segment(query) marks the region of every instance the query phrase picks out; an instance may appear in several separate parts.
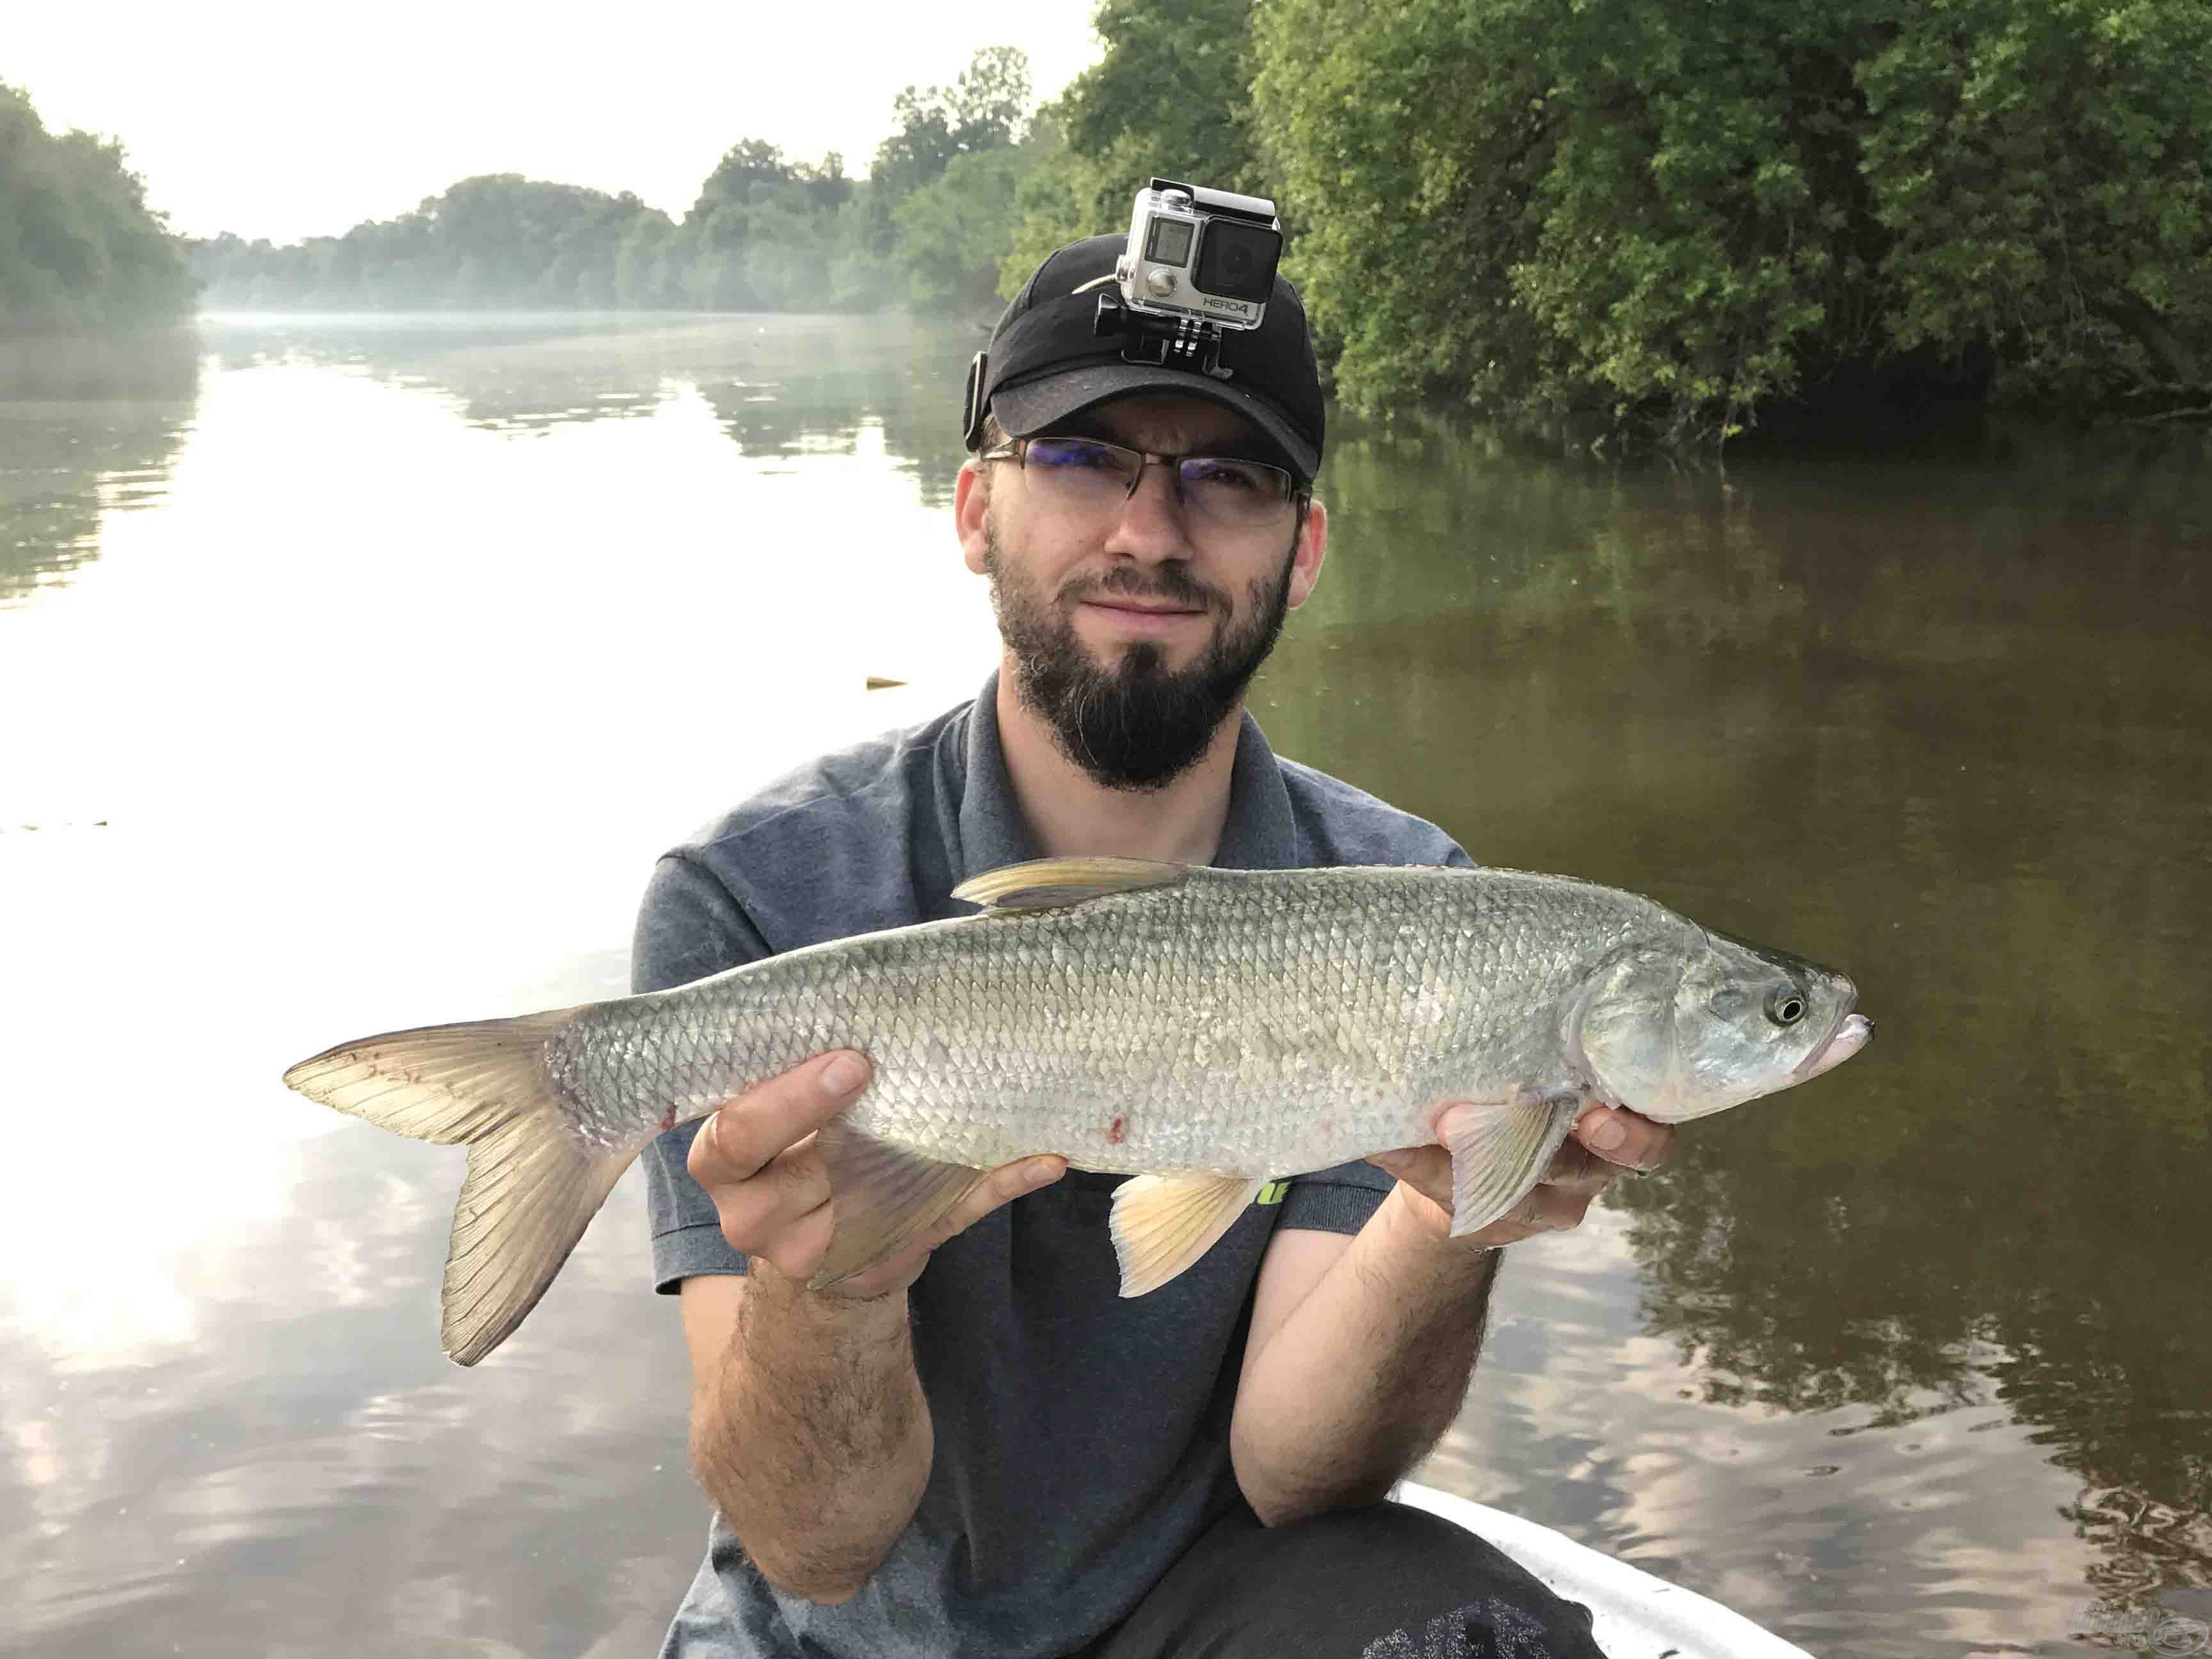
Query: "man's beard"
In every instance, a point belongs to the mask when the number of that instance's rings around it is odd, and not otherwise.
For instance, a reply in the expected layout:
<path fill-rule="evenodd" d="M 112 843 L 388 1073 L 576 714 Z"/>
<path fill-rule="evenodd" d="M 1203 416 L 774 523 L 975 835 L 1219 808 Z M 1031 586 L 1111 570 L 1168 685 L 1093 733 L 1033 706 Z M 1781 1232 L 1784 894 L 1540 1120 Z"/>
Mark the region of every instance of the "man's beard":
<path fill-rule="evenodd" d="M 1126 565 L 1063 591 L 1061 599 L 1077 600 L 1113 595 L 1162 599 L 1202 609 L 1217 620 L 1214 636 L 1188 668 L 1169 672 L 1158 642 L 1142 640 L 1122 647 L 1118 663 L 1102 666 L 1079 639 L 1070 617 L 1006 571 L 994 528 L 986 518 L 986 568 L 1000 632 L 1015 663 L 1017 692 L 1024 705 L 1047 720 L 1063 750 L 1096 781 L 1117 790 L 1151 791 L 1164 788 L 1197 763 L 1279 638 L 1287 612 L 1295 542 L 1277 575 L 1255 578 L 1244 594 L 1244 620 L 1222 628 L 1231 607 L 1225 595 L 1197 581 L 1179 563 L 1163 564 L 1143 574 Z"/>

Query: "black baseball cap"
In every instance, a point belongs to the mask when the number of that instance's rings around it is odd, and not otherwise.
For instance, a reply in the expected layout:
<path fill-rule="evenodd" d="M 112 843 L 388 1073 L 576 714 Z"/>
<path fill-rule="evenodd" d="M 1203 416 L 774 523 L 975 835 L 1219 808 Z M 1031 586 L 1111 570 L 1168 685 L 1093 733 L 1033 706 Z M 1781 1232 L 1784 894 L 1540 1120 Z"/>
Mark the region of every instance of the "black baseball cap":
<path fill-rule="evenodd" d="M 1258 330 L 1224 330 L 1218 361 L 1232 376 L 1220 380 L 1192 368 L 1127 361 L 1125 337 L 1097 332 L 1097 301 L 1127 243 L 1124 234 L 1107 234 L 1073 242 L 1048 257 L 1006 308 L 978 362 L 981 384 L 971 368 L 966 446 L 973 452 L 980 443 L 981 415 L 988 409 L 1012 436 L 1030 436 L 1114 398 L 1149 391 L 1204 398 L 1249 418 L 1302 483 L 1311 483 L 1324 447 L 1324 406 L 1307 318 L 1297 293 L 1279 274 Z"/>

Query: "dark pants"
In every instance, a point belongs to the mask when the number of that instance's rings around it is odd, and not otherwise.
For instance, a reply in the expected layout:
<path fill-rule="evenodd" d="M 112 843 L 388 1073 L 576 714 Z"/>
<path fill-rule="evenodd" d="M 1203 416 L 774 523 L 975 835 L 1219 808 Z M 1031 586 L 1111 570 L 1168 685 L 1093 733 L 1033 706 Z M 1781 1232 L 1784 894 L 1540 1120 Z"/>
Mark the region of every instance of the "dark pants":
<path fill-rule="evenodd" d="M 1605 1659 L 1592 1639 L 1588 1609 L 1561 1599 L 1492 1544 L 1426 1511 L 1386 1503 L 1267 1528 L 1243 1508 L 1205 1532 L 1124 1622 L 1084 1650 L 1081 1659 L 1291 1659 L 1298 1656 L 1347 1659 Z"/>

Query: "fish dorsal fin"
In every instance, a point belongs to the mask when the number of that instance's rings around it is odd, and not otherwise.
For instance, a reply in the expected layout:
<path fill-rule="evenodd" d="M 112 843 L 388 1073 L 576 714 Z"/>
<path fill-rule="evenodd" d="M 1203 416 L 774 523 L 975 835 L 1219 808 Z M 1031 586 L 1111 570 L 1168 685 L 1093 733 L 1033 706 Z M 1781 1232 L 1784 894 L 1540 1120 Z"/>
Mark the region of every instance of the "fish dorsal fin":
<path fill-rule="evenodd" d="M 993 913 L 1036 911 L 1074 905 L 1107 895 L 1172 886 L 1188 878 L 1191 867 L 1183 864 L 1105 856 L 1084 856 L 1037 860 L 998 868 L 964 882 L 953 890 L 952 896 L 981 905 Z"/>

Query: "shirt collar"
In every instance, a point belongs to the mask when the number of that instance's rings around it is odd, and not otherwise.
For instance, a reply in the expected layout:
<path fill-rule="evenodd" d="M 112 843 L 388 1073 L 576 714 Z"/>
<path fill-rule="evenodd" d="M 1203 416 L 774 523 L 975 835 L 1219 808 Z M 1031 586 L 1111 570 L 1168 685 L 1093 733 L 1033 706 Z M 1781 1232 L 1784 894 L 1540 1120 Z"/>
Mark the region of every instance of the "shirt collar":
<path fill-rule="evenodd" d="M 996 714 L 997 674 L 994 670 L 968 711 L 963 751 L 964 775 L 958 811 L 959 879 L 965 880 L 998 867 L 1040 856 L 1014 796 L 1006 765 Z M 1243 715 L 1233 765 L 1228 813 L 1213 865 L 1226 869 L 1278 869 L 1302 867 L 1306 860 L 1280 766 L 1256 721 L 1248 711 Z"/>

